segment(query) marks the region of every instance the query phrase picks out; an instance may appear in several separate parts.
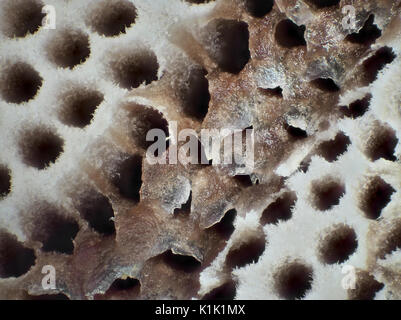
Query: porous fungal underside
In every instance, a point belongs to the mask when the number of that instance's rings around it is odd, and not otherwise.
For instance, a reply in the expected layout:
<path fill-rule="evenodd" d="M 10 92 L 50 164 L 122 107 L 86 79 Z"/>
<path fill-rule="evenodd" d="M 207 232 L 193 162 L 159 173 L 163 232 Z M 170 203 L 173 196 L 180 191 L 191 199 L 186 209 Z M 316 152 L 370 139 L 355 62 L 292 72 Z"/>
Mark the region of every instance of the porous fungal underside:
<path fill-rule="evenodd" d="M 182 0 L 1 0 L 0 13 L 0 298 L 7 299 L 354 299 L 401 299 L 401 144 L 401 0 L 212 0 L 208 1 Z M 178 139 L 171 125 L 176 121 L 179 129 L 191 128 L 199 133 L 202 128 L 253 129 L 255 140 L 255 165 L 249 176 L 239 176 L 237 166 L 209 165 L 150 165 L 146 160 L 146 132 L 157 127 L 169 136 L 170 149 Z M 52 264 L 56 271 L 56 289 L 42 288 L 42 267 Z M 55 6 L 56 30 L 42 28 L 43 5 Z M 343 279 L 350 267 L 356 270 L 356 289 L 343 288 Z M 345 5 L 355 7 L 355 25 L 344 28 Z"/>

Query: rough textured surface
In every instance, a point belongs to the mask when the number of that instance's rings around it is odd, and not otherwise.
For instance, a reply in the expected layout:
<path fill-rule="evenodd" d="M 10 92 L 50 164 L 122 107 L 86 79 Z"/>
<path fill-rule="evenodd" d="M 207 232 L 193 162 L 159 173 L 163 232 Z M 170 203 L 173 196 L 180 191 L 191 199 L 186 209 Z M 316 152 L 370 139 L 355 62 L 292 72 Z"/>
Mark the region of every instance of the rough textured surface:
<path fill-rule="evenodd" d="M 401 199 L 401 86 L 401 0 L 360 1 L 274 0 L 218 0 L 212 1 L 156 0 L 69 1 L 63 0 L 5 0 L 0 2 L 0 287 L 0 298 L 7 299 L 294 299 L 401 299 L 401 219 L 399 210 Z M 239 176 L 236 165 L 151 165 L 145 160 L 147 130 L 160 127 L 169 137 L 170 148 L 177 143 L 174 120 L 179 129 L 191 128 L 198 132 L 203 128 L 253 129 L 255 137 L 255 166 L 250 176 Z M 43 30 L 41 7 L 46 4 L 53 5 L 57 13 L 57 30 Z M 356 290 L 344 290 L 341 285 L 343 265 L 353 265 L 357 271 Z M 48 291 L 41 287 L 44 265 L 53 265 L 57 273 L 57 289 Z M 344 30 L 342 7 L 351 4 L 356 8 L 356 28 Z"/>

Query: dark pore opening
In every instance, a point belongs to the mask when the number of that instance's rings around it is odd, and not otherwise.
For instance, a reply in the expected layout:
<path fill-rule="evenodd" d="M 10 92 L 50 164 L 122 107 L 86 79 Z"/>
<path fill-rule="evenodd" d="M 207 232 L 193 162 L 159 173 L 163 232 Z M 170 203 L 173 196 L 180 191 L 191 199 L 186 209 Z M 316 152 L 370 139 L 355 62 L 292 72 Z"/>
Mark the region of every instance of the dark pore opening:
<path fill-rule="evenodd" d="M 243 69 L 250 59 L 249 42 L 249 36 L 248 25 L 244 22 L 240 21 L 219 19 L 212 22 L 214 27 L 214 39 L 210 45 L 211 46 L 210 53 L 212 57 L 223 71 L 234 74 L 238 74 Z"/>
<path fill-rule="evenodd" d="M 0 199 L 6 196 L 10 193 L 11 189 L 11 172 L 6 166 L 2 165 L 0 165 Z"/>
<path fill-rule="evenodd" d="M 141 290 L 141 284 L 139 280 L 131 277 L 125 277 L 119 278 L 114 280 L 113 282 L 104 294 L 96 294 L 94 298 L 96 300 L 135 300 L 139 298 Z"/>
<path fill-rule="evenodd" d="M 64 141 L 58 135 L 48 128 L 37 127 L 26 131 L 20 136 L 19 145 L 23 159 L 26 164 L 41 170 L 44 169 L 54 163 L 63 151 Z"/>
<path fill-rule="evenodd" d="M 147 85 L 158 79 L 158 72 L 159 66 L 156 55 L 151 50 L 141 50 L 137 52 L 117 54 L 114 55 L 114 61 L 111 62 L 111 69 L 113 73 L 114 79 L 120 87 L 130 90 L 138 87 L 143 84 Z"/>
<path fill-rule="evenodd" d="M 253 186 L 253 184 L 250 175 L 237 175 L 233 177 L 239 184 L 241 186 L 245 188 Z"/>
<path fill-rule="evenodd" d="M 385 259 L 386 254 L 390 254 L 395 251 L 401 249 L 401 221 L 397 221 L 390 226 L 387 237 L 386 238 L 383 242 L 383 248 L 380 253 L 379 251 L 379 256 L 381 259 Z"/>
<path fill-rule="evenodd" d="M 79 226 L 76 221 L 68 219 L 64 219 L 61 217 L 53 217 L 50 221 L 46 223 L 46 230 L 48 230 L 48 236 L 44 239 L 43 244 L 42 250 L 46 252 L 56 252 L 68 254 L 72 254 L 74 249 L 73 239 L 74 239 L 79 230 Z"/>
<path fill-rule="evenodd" d="M 268 206 L 263 212 L 260 221 L 263 225 L 268 224 L 275 224 L 280 221 L 284 221 L 289 220 L 292 216 L 292 209 L 294 206 L 297 199 L 295 193 L 291 192 L 286 192 L 275 201 Z"/>
<path fill-rule="evenodd" d="M 84 197 L 79 201 L 78 210 L 83 218 L 88 222 L 89 226 L 97 232 L 104 235 L 111 235 L 115 234 L 115 228 L 114 221 L 111 219 L 114 218 L 114 212 L 111 204 L 108 198 L 93 189 L 92 191 L 86 193 Z"/>
<path fill-rule="evenodd" d="M 348 289 L 348 296 L 350 300 L 373 300 L 377 292 L 384 288 L 384 284 L 377 281 L 374 276 L 363 270 L 357 271 L 357 277 L 355 287 L 355 289 Z"/>
<path fill-rule="evenodd" d="M 210 97 L 208 80 L 206 79 L 207 71 L 202 68 L 196 68 L 191 70 L 185 86 L 181 88 L 180 92 L 183 102 L 184 113 L 188 116 L 196 119 L 202 121 L 207 114 L 209 105 Z"/>
<path fill-rule="evenodd" d="M 332 79 L 328 78 L 319 78 L 312 81 L 311 82 L 312 85 L 320 90 L 332 93 L 340 91 L 340 89 L 337 85 Z"/>
<path fill-rule="evenodd" d="M 280 269 L 275 275 L 275 286 L 276 290 L 281 297 L 288 300 L 300 299 L 304 297 L 311 288 L 313 279 L 313 272 L 312 268 L 303 264 L 299 262 L 294 262 L 287 264 L 283 265 Z"/>
<path fill-rule="evenodd" d="M 315 207 L 319 210 L 324 211 L 331 209 L 334 206 L 339 204 L 341 198 L 345 193 L 345 187 L 342 183 L 335 181 L 330 181 L 330 177 L 328 179 L 313 183 L 312 187 L 312 191 L 315 197 L 314 202 Z"/>
<path fill-rule="evenodd" d="M 142 157 L 138 155 L 133 155 L 118 165 L 116 173 L 112 179 L 112 183 L 118 188 L 119 194 L 125 198 L 138 202 L 140 201 L 140 190 L 142 183 L 141 177 L 142 175 Z"/>
<path fill-rule="evenodd" d="M 237 215 L 237 211 L 235 209 L 231 209 L 226 212 L 221 220 L 210 228 L 212 230 L 216 231 L 223 239 L 228 240 L 234 231 L 235 230 L 234 223 L 235 219 Z"/>
<path fill-rule="evenodd" d="M 33 295 L 29 295 L 29 300 L 66 300 L 71 300 L 66 295 L 62 293 L 57 293 L 59 294 L 51 294 L 39 295 L 35 296 Z"/>
<path fill-rule="evenodd" d="M 342 113 L 346 116 L 354 119 L 363 116 L 367 111 L 369 107 L 372 96 L 368 93 L 363 99 L 357 100 L 352 103 L 347 107 L 342 107 L 341 109 Z"/>
<path fill-rule="evenodd" d="M 21 136 L 19 144 L 25 163 L 39 169 L 43 169 L 55 162 L 63 150 L 64 141 L 57 135 L 48 129 L 42 128 L 36 128 L 26 132 Z"/>
<path fill-rule="evenodd" d="M 270 97 L 274 97 L 281 98 L 283 97 L 282 92 L 283 91 L 281 87 L 277 87 L 275 88 L 259 88 L 259 91 L 266 96 Z"/>
<path fill-rule="evenodd" d="M 263 253 L 265 249 L 266 243 L 264 236 L 263 237 L 253 238 L 242 244 L 238 247 L 230 250 L 226 257 L 226 265 L 231 269 L 235 268 L 239 268 L 249 264 L 258 262 L 259 258 Z"/>
<path fill-rule="evenodd" d="M 320 248 L 320 256 L 323 262 L 329 264 L 342 263 L 348 259 L 357 249 L 358 245 L 357 237 L 355 231 L 351 227 L 344 225 L 338 225 L 323 239 Z"/>
<path fill-rule="evenodd" d="M 308 136 L 306 131 L 302 129 L 288 124 L 289 123 L 284 123 L 284 128 L 287 132 L 291 138 L 296 140 L 301 139 L 307 138 Z"/>
<path fill-rule="evenodd" d="M 72 69 L 76 66 L 85 62 L 89 58 L 90 54 L 90 48 L 89 39 L 88 35 L 78 30 L 64 30 L 55 36 L 49 43 L 48 50 L 48 54 L 50 58 L 56 65 L 62 68 L 68 68 Z"/>
<path fill-rule="evenodd" d="M 353 33 L 347 36 L 346 40 L 350 42 L 365 45 L 370 45 L 375 42 L 375 40 L 381 36 L 381 31 L 374 23 L 374 16 L 373 14 L 369 16 L 362 29 L 357 33 Z"/>
<path fill-rule="evenodd" d="M 32 221 L 27 221 L 27 225 L 32 225 L 31 235 L 33 240 L 42 242 L 42 251 L 47 252 L 53 252 L 65 254 L 73 254 L 74 249 L 74 245 L 73 241 L 79 230 L 79 226 L 75 219 L 66 215 L 52 205 L 46 204 L 37 209 L 29 218 Z"/>
<path fill-rule="evenodd" d="M 254 17 L 259 18 L 261 18 L 267 14 L 272 10 L 274 4 L 274 0 L 245 0 L 245 7 L 248 13 Z"/>
<path fill-rule="evenodd" d="M 135 105 L 130 112 L 132 132 L 132 136 L 136 144 L 145 150 L 155 142 L 153 141 L 146 141 L 146 136 L 149 131 L 153 129 L 159 129 L 163 131 L 167 139 L 169 136 L 169 132 L 168 123 L 161 112 L 151 107 L 144 106 L 140 105 Z M 167 141 L 167 147 L 168 145 L 168 139 Z"/>
<path fill-rule="evenodd" d="M 169 250 L 164 253 L 163 253 L 162 257 L 164 262 L 173 269 L 183 272 L 187 273 L 191 273 L 200 270 L 201 264 L 198 260 L 191 256 L 185 255 L 175 254 L 170 250 Z"/>
<path fill-rule="evenodd" d="M 129 1 L 123 0 L 119 0 L 113 1 L 108 0 L 100 2 L 97 6 L 91 13 L 88 20 L 88 24 L 99 34 L 109 37 L 116 36 L 126 33 L 126 29 L 132 26 L 135 22 L 137 16 L 137 12 L 135 6 Z"/>
<path fill-rule="evenodd" d="M 370 179 L 364 187 L 361 195 L 360 196 L 360 206 L 361 210 L 365 213 L 366 217 L 370 219 L 378 219 L 381 215 L 382 210 L 385 208 L 390 201 L 392 195 L 395 191 L 392 186 L 387 184 L 381 177 L 377 176 L 372 179 Z"/>
<path fill-rule="evenodd" d="M 327 161 L 332 162 L 337 160 L 339 156 L 340 156 L 346 152 L 351 142 L 348 136 L 346 136 L 343 132 L 339 132 L 335 137 L 333 140 L 326 141 L 321 143 L 318 147 L 317 150 L 318 154 L 325 158 Z"/>
<path fill-rule="evenodd" d="M 29 34 L 34 34 L 41 27 L 43 18 L 45 17 L 45 13 L 42 13 L 42 9 L 44 5 L 42 1 L 34 0 L 9 0 L 4 2 L 3 6 L 4 14 L 3 13 L 4 20 L 4 26 L 3 33 L 10 38 L 17 37 L 24 37 Z"/>
<path fill-rule="evenodd" d="M 205 295 L 203 296 L 202 300 L 234 300 L 236 293 L 236 286 L 235 282 L 231 280 L 216 288 L 211 291 Z"/>
<path fill-rule="evenodd" d="M 392 128 L 385 126 L 377 126 L 373 135 L 368 139 L 366 152 L 368 157 L 373 161 L 375 161 L 381 158 L 391 161 L 396 161 L 397 159 L 395 155 L 395 149 L 398 143 L 398 139 L 395 132 Z"/>
<path fill-rule="evenodd" d="M 191 191 L 187 200 L 184 204 L 181 205 L 181 208 L 178 208 L 174 209 L 174 215 L 186 215 L 190 214 L 191 210 L 192 196 L 192 191 Z"/>
<path fill-rule="evenodd" d="M 128 277 L 124 279 L 121 278 L 114 281 L 108 290 L 108 291 L 112 290 L 113 291 L 122 291 L 138 289 L 140 288 L 140 284 L 139 280 L 129 277 Z"/>
<path fill-rule="evenodd" d="M 287 48 L 291 48 L 301 46 L 306 46 L 306 42 L 304 38 L 304 33 L 306 29 L 305 26 L 299 26 L 294 23 L 291 20 L 287 19 L 281 21 L 277 24 L 275 34 L 275 38 L 278 44 L 283 47 Z"/>
<path fill-rule="evenodd" d="M 0 93 L 2 97 L 6 102 L 19 104 L 30 100 L 34 98 L 42 85 L 43 79 L 33 67 L 26 63 L 22 62 L 18 62 L 5 67 L 0 74 Z"/>
<path fill-rule="evenodd" d="M 378 74 L 385 66 L 385 65 L 390 63 L 394 60 L 396 56 L 391 48 L 387 47 L 384 47 L 376 51 L 374 55 L 363 62 L 363 66 L 365 74 L 366 82 L 371 83 L 376 80 Z"/>
<path fill-rule="evenodd" d="M 96 90 L 86 89 L 74 88 L 74 90 L 67 92 L 62 98 L 62 104 L 61 109 L 59 113 L 60 120 L 67 125 L 76 127 L 83 128 L 90 124 L 93 118 L 95 112 L 97 108 L 102 102 L 104 98 L 103 94 Z"/>
<path fill-rule="evenodd" d="M 16 236 L 11 234 L 4 230 L 0 230 L 0 278 L 19 277 L 28 272 L 35 263 L 36 257 L 33 249 L 25 247 L 22 243 L 18 241 Z"/>

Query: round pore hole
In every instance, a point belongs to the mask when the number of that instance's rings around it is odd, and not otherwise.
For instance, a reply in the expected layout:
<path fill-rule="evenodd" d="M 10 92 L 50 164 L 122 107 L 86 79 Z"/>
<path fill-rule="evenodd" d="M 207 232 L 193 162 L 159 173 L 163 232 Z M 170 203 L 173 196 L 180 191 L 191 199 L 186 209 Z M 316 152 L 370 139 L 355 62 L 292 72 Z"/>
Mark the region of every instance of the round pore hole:
<path fill-rule="evenodd" d="M 303 298 L 312 287 L 313 276 L 313 272 L 312 268 L 298 261 L 284 264 L 274 276 L 275 288 L 280 297 L 288 300 L 299 299 Z"/>
<path fill-rule="evenodd" d="M 4 230 L 0 230 L 0 278 L 19 277 L 28 272 L 35 263 L 36 257 L 33 249 L 25 247 L 22 243 L 18 241 L 16 236 L 11 234 Z"/>
<path fill-rule="evenodd" d="M 312 183 L 312 191 L 314 199 L 313 203 L 316 209 L 323 211 L 329 210 L 333 207 L 339 204 L 341 198 L 345 193 L 345 185 L 339 182 L 334 180 L 329 177 L 329 178 L 320 181 L 316 181 Z"/>
<path fill-rule="evenodd" d="M 61 138 L 49 128 L 41 127 L 37 127 L 26 131 L 20 136 L 19 145 L 23 160 L 26 164 L 41 170 L 44 169 L 54 163 L 63 151 L 64 140 Z"/>
<path fill-rule="evenodd" d="M 189 215 L 191 211 L 192 197 L 192 192 L 191 190 L 188 198 L 186 202 L 181 205 L 181 207 L 177 208 L 174 209 L 174 216 L 187 216 Z"/>
<path fill-rule="evenodd" d="M 51 61 L 60 67 L 73 69 L 76 66 L 85 62 L 89 58 L 90 54 L 90 48 L 89 39 L 88 35 L 78 30 L 67 30 L 57 31 L 59 32 L 56 36 L 52 38 L 47 48 L 48 55 Z"/>
<path fill-rule="evenodd" d="M 245 7 L 248 13 L 252 16 L 257 18 L 261 18 L 267 14 L 272 10 L 274 4 L 274 0 L 245 0 Z"/>
<path fill-rule="evenodd" d="M 233 177 L 235 180 L 241 187 L 246 188 L 253 186 L 253 183 L 250 175 L 236 175 Z"/>
<path fill-rule="evenodd" d="M 2 97 L 6 102 L 19 104 L 30 100 L 34 98 L 42 85 L 43 79 L 33 67 L 24 62 L 18 62 L 5 67 L 0 74 L 0 93 Z"/>
<path fill-rule="evenodd" d="M 66 295 L 62 293 L 57 293 L 59 294 L 53 294 L 35 295 L 29 295 L 28 293 L 27 300 L 29 300 L 45 301 L 50 300 L 70 300 L 67 295 Z"/>
<path fill-rule="evenodd" d="M 139 280 L 129 277 L 125 278 L 120 278 L 115 280 L 110 287 L 107 293 L 110 293 L 110 291 L 116 291 L 139 290 L 140 288 L 140 284 Z"/>
<path fill-rule="evenodd" d="M 96 294 L 94 298 L 96 300 L 135 300 L 139 298 L 141 289 L 141 285 L 140 281 L 134 278 L 128 277 L 119 278 L 114 281 L 109 288 L 104 294 Z"/>
<path fill-rule="evenodd" d="M 188 116 L 196 119 L 202 121 L 206 115 L 208 111 L 209 103 L 210 99 L 209 86 L 208 80 L 206 79 L 207 71 L 202 68 L 195 68 L 190 71 L 189 76 L 187 80 L 185 85 L 180 88 L 179 93 L 181 97 L 183 104 L 183 109 L 184 113 Z"/>
<path fill-rule="evenodd" d="M 375 40 L 381 36 L 381 31 L 374 23 L 374 15 L 370 15 L 363 27 L 358 33 L 353 33 L 347 36 L 346 40 L 352 43 L 355 43 L 365 45 L 370 45 L 375 42 Z"/>
<path fill-rule="evenodd" d="M 249 42 L 249 32 L 247 23 L 241 21 L 218 19 L 210 23 L 207 28 L 210 34 L 208 39 L 209 55 L 215 60 L 222 71 L 228 72 L 234 74 L 238 74 L 243 69 L 250 59 Z"/>
<path fill-rule="evenodd" d="M 158 79 L 157 73 L 158 73 L 159 66 L 156 55 L 151 50 L 143 50 L 130 53 L 126 52 L 114 55 L 110 65 L 114 79 L 120 87 L 130 90 L 138 87 L 143 83 L 146 85 Z"/>
<path fill-rule="evenodd" d="M 263 225 L 268 224 L 275 224 L 280 221 L 284 221 L 289 220 L 292 216 L 292 209 L 294 206 L 297 199 L 295 193 L 291 192 L 286 192 L 275 201 L 268 206 L 263 212 L 260 220 Z"/>
<path fill-rule="evenodd" d="M 385 66 L 393 61 L 396 57 L 396 56 L 392 49 L 388 47 L 383 47 L 377 50 L 375 54 L 363 62 L 363 66 L 367 83 L 371 83 L 376 80 L 378 74 Z"/>
<path fill-rule="evenodd" d="M 166 138 L 166 140 L 169 136 L 169 132 L 168 123 L 161 112 L 153 108 L 148 106 L 138 105 L 127 105 L 126 107 L 129 111 L 131 133 L 135 144 L 142 148 L 146 150 L 146 149 L 155 142 L 151 141 L 147 141 L 146 138 L 148 132 L 153 129 L 159 129 L 163 131 Z"/>
<path fill-rule="evenodd" d="M 272 97 L 281 98 L 283 97 L 283 93 L 282 95 L 283 89 L 280 87 L 276 87 L 274 88 L 258 88 L 259 92 L 260 92 L 264 95 L 268 97 Z"/>
<path fill-rule="evenodd" d="M 221 220 L 210 228 L 210 230 L 214 231 L 223 238 L 223 239 L 228 240 L 234 231 L 235 231 L 234 222 L 237 215 L 237 211 L 235 209 L 231 209 L 226 212 Z"/>
<path fill-rule="evenodd" d="M 96 8 L 91 12 L 88 18 L 88 25 L 99 34 L 109 37 L 116 36 L 126 33 L 126 29 L 130 28 L 134 24 L 137 17 L 137 11 L 134 5 L 130 1 L 124 0 L 106 0 L 98 3 Z"/>
<path fill-rule="evenodd" d="M 326 141 L 321 143 L 318 147 L 317 149 L 317 153 L 326 159 L 327 161 L 332 162 L 337 160 L 339 156 L 340 156 L 346 152 L 351 142 L 348 136 L 346 136 L 343 132 L 339 132 L 335 137 L 333 140 Z"/>
<path fill-rule="evenodd" d="M 305 26 L 299 26 L 290 20 L 286 19 L 279 22 L 276 27 L 275 34 L 275 38 L 278 44 L 283 47 L 287 48 L 291 48 L 301 46 L 306 46 L 306 42 L 304 38 Z"/>
<path fill-rule="evenodd" d="M 304 139 L 308 137 L 308 135 L 306 131 L 298 127 L 291 125 L 286 122 L 284 124 L 284 128 L 287 132 L 290 138 L 295 140 L 299 140 Z"/>
<path fill-rule="evenodd" d="M 178 254 L 173 253 L 170 249 L 164 253 L 162 255 L 163 260 L 167 265 L 176 270 L 181 272 L 190 273 L 195 272 L 199 270 L 201 266 L 201 264 L 198 260 L 191 256 Z"/>
<path fill-rule="evenodd" d="M 384 209 L 391 200 L 392 195 L 395 191 L 392 186 L 387 183 L 380 177 L 376 176 L 368 180 L 366 184 L 363 186 L 361 195 L 360 196 L 359 206 L 365 214 L 367 218 L 372 219 L 378 219 L 381 215 L 382 210 Z"/>
<path fill-rule="evenodd" d="M 73 90 L 69 91 L 63 95 L 61 97 L 62 104 L 59 113 L 59 117 L 62 122 L 67 125 L 76 127 L 83 128 L 90 124 L 93 118 L 95 112 L 98 106 L 102 103 L 104 98 L 103 94 L 96 90 L 89 89 L 85 88 L 74 88 Z"/>
<path fill-rule="evenodd" d="M 10 193 L 11 189 L 11 172 L 6 166 L 2 165 L 0 165 L 0 199 L 4 198 L 6 196 Z"/>
<path fill-rule="evenodd" d="M 348 289 L 348 298 L 351 300 L 373 300 L 377 292 L 384 288 L 384 284 L 377 281 L 374 276 L 363 270 L 357 270 L 357 277 L 354 289 Z"/>
<path fill-rule="evenodd" d="M 311 82 L 312 85 L 322 91 L 328 92 L 332 93 L 340 91 L 340 89 L 338 86 L 332 79 L 328 78 L 319 78 L 312 81 Z"/>
<path fill-rule="evenodd" d="M 319 250 L 319 254 L 322 261 L 327 264 L 343 263 L 344 261 L 348 260 L 349 256 L 353 254 L 356 250 L 358 246 L 357 236 L 354 230 L 350 227 L 346 225 L 341 224 L 333 227 L 328 233 L 322 240 Z"/>
<path fill-rule="evenodd" d="M 238 247 L 234 248 L 230 250 L 226 257 L 226 265 L 231 269 L 235 268 L 239 268 L 252 263 L 257 263 L 260 257 L 263 253 L 265 249 L 266 243 L 264 236 L 262 236 L 255 238 L 251 239 L 243 243 Z"/>
<path fill-rule="evenodd" d="M 74 245 L 73 241 L 79 230 L 79 224 L 71 217 L 66 215 L 65 213 L 54 206 L 44 202 L 42 205 L 36 207 L 34 211 L 30 215 L 25 218 L 27 228 L 30 228 L 29 233 L 34 241 L 38 241 L 42 243 L 42 251 L 47 252 L 51 252 L 67 254 L 73 254 L 74 249 Z"/>
<path fill-rule="evenodd" d="M 235 281 L 231 280 L 212 290 L 208 293 L 202 297 L 202 300 L 234 300 L 234 299 L 236 295 L 236 286 Z"/>
<path fill-rule="evenodd" d="M 111 204 L 108 198 L 103 195 L 95 190 L 90 191 L 85 193 L 80 200 L 77 209 L 83 218 L 88 222 L 89 226 L 97 232 L 106 236 L 115 234 L 115 227 L 113 219 L 114 217 L 114 212 Z"/>
<path fill-rule="evenodd" d="M 42 1 L 36 0 L 6 0 L 2 5 L 3 15 L 4 22 L 3 33 L 10 38 L 17 37 L 24 37 L 29 34 L 33 34 L 38 31 L 42 24 L 42 21 L 45 16 L 45 14 L 41 12 L 44 5 Z"/>
<path fill-rule="evenodd" d="M 116 186 L 118 190 L 120 195 L 125 198 L 138 202 L 140 201 L 140 189 L 142 185 L 142 157 L 138 155 L 133 155 L 123 161 L 117 165 L 116 171 L 112 178 L 112 183 Z"/>
<path fill-rule="evenodd" d="M 369 158 L 373 161 L 375 161 L 381 158 L 391 161 L 396 161 L 397 159 L 395 155 L 395 149 L 398 143 L 398 139 L 394 130 L 387 126 L 378 125 L 373 129 L 373 133 L 370 137 L 367 142 L 366 153 Z"/>
<path fill-rule="evenodd" d="M 379 257 L 384 260 L 387 254 L 389 254 L 393 253 L 393 252 L 401 249 L 401 220 L 400 220 L 393 222 L 389 229 L 388 233 L 382 244 L 382 249 L 379 253 Z"/>
<path fill-rule="evenodd" d="M 342 113 L 346 116 L 354 119 L 362 116 L 366 113 L 369 108 L 370 103 L 372 96 L 369 94 L 362 99 L 357 100 L 353 102 L 347 107 L 342 107 L 341 109 Z"/>

